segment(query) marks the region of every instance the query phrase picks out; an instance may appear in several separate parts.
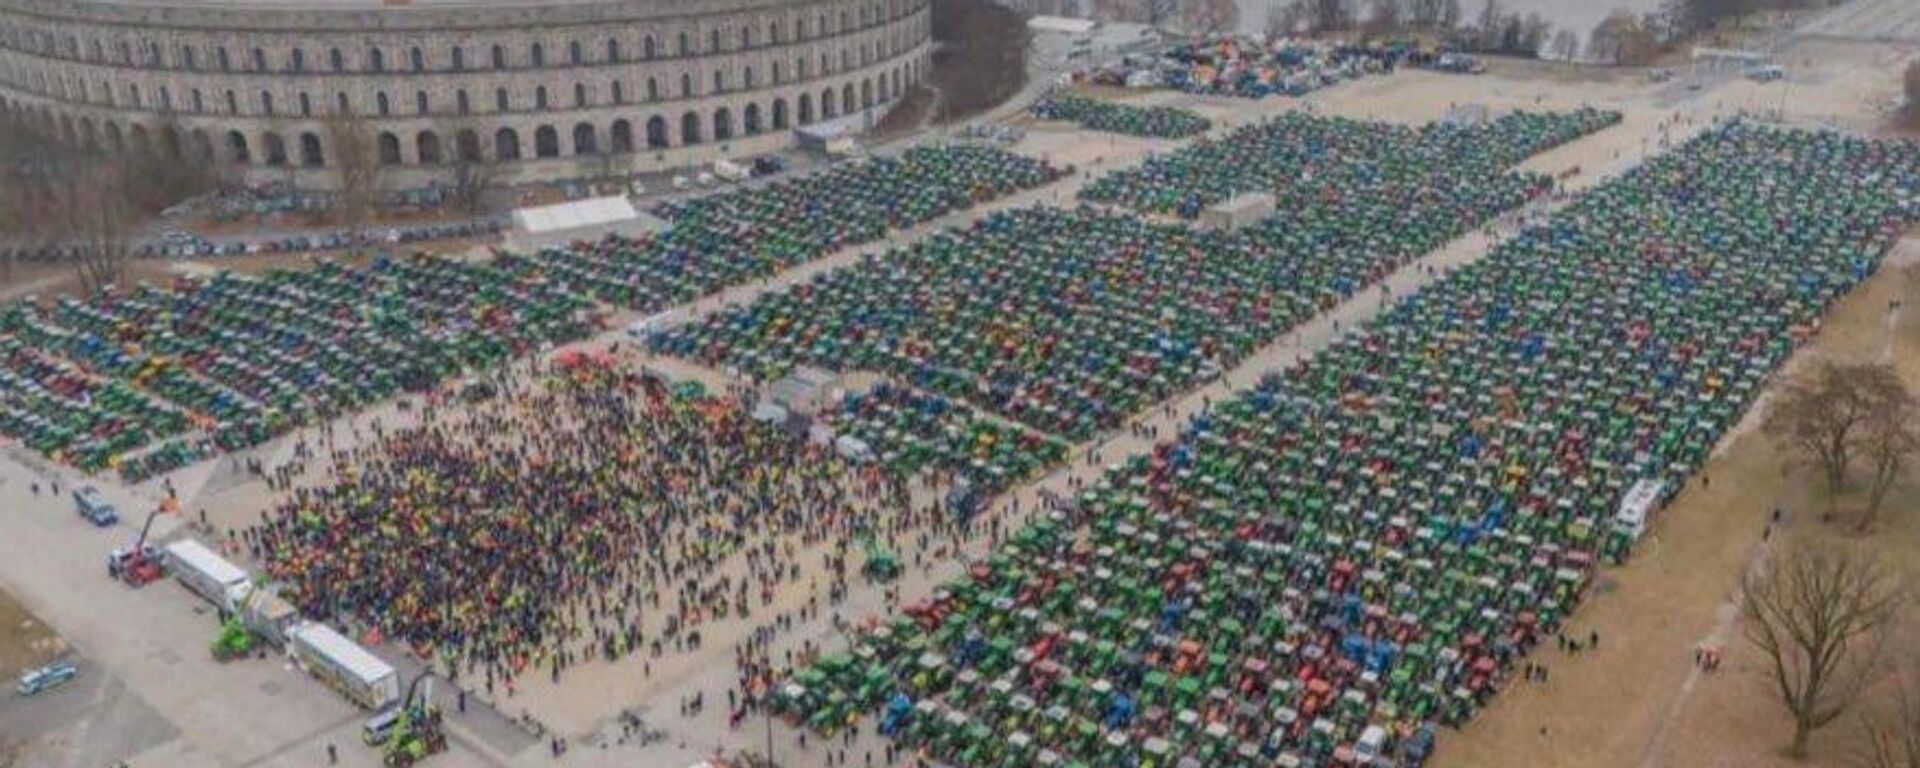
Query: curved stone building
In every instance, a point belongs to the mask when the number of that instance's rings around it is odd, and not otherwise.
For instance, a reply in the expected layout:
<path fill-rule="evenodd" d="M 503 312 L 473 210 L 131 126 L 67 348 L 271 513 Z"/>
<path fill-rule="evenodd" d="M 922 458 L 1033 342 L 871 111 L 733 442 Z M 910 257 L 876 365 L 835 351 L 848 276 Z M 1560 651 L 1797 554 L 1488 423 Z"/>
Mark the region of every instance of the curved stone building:
<path fill-rule="evenodd" d="M 675 167 L 786 147 L 796 127 L 827 120 L 873 121 L 928 71 L 931 42 L 931 0 L 0 0 L 0 106 L 39 121 L 50 133 L 75 143 L 236 164 L 250 180 L 291 179 L 303 186 L 328 186 L 332 138 L 357 130 L 396 186 L 444 178 L 461 158 L 499 164 L 504 180 L 523 181 Z"/>

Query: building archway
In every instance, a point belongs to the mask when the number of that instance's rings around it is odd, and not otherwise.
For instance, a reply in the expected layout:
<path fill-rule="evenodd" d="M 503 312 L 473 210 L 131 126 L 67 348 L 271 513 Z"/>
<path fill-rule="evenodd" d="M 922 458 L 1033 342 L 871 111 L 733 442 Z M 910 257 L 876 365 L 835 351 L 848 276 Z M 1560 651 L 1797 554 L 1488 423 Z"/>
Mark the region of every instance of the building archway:
<path fill-rule="evenodd" d="M 301 135 L 300 140 L 302 165 L 312 168 L 324 167 L 324 156 L 320 139 L 316 134 L 308 132 Z"/>
<path fill-rule="evenodd" d="M 624 118 L 615 120 L 610 127 L 610 152 L 623 154 L 632 152 L 634 148 L 633 136 L 631 123 Z"/>
<path fill-rule="evenodd" d="M 422 165 L 436 165 L 442 163 L 442 157 L 440 140 L 436 133 L 429 131 L 420 131 L 416 137 L 416 150 L 417 162 Z"/>
<path fill-rule="evenodd" d="M 521 146 L 517 131 L 511 128 L 503 127 L 496 132 L 494 142 L 494 156 L 497 161 L 516 161 L 521 159 Z"/>
<path fill-rule="evenodd" d="M 236 164 L 245 165 L 251 163 L 251 155 L 246 137 L 240 131 L 228 131 L 227 138 L 228 151 L 230 161 Z"/>
<path fill-rule="evenodd" d="M 803 93 L 798 97 L 797 104 L 798 117 L 799 125 L 804 126 L 813 123 L 813 107 L 811 94 Z"/>
<path fill-rule="evenodd" d="M 682 136 L 681 145 L 693 145 L 701 143 L 701 123 L 699 115 L 695 112 L 688 112 L 683 115 L 681 132 Z"/>
<path fill-rule="evenodd" d="M 649 119 L 646 126 L 646 139 L 648 147 L 654 149 L 662 149 L 670 146 L 670 135 L 666 119 L 660 116 L 654 116 Z"/>
<path fill-rule="evenodd" d="M 785 98 L 776 98 L 773 103 L 772 110 L 772 128 L 777 131 L 789 128 L 787 104 Z"/>
<path fill-rule="evenodd" d="M 733 138 L 734 130 L 732 116 L 730 110 L 724 106 L 715 111 L 713 119 L 714 129 L 714 137 L 716 141 L 727 141 Z"/>
<path fill-rule="evenodd" d="M 283 138 L 276 132 L 269 131 L 262 134 L 262 146 L 265 165 L 276 167 L 287 165 L 288 161 L 287 147 Z"/>
<path fill-rule="evenodd" d="M 560 152 L 557 130 L 552 125 L 542 125 L 536 128 L 535 139 L 535 153 L 537 158 L 551 158 L 559 156 Z"/>
<path fill-rule="evenodd" d="M 456 157 L 463 162 L 478 162 L 482 160 L 482 156 L 479 139 L 476 133 L 470 129 L 462 129 L 456 133 Z"/>
<path fill-rule="evenodd" d="M 381 165 L 399 165 L 402 161 L 401 143 L 397 135 L 387 131 L 383 131 L 378 135 L 377 144 L 377 152 L 378 160 Z"/>
<path fill-rule="evenodd" d="M 743 109 L 743 126 L 745 134 L 749 136 L 757 135 L 762 132 L 761 111 L 758 103 L 750 103 Z"/>
<path fill-rule="evenodd" d="M 599 154 L 596 128 L 591 123 L 582 122 L 573 127 L 572 134 L 573 149 L 575 156 Z"/>

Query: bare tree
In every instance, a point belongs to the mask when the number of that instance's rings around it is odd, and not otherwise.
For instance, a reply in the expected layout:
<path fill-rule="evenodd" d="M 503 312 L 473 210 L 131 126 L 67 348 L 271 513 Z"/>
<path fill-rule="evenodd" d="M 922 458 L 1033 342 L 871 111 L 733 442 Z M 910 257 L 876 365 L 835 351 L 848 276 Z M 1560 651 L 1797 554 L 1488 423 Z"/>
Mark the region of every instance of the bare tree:
<path fill-rule="evenodd" d="M 350 255 L 359 255 L 366 228 L 372 223 L 379 204 L 381 165 L 373 139 L 364 128 L 346 115 L 332 115 L 325 119 L 322 126 L 330 151 L 335 173 L 336 211 L 341 224 L 348 229 Z"/>
<path fill-rule="evenodd" d="M 1825 483 L 1828 515 L 1835 511 L 1853 459 L 1877 410 L 1897 407 L 1897 403 L 1908 397 L 1898 374 L 1889 367 L 1880 365 L 1843 365 L 1827 362 L 1811 373 L 1791 381 L 1770 408 L 1763 426 L 1764 432 L 1791 449 L 1821 473 Z"/>
<path fill-rule="evenodd" d="M 1878 712 L 1867 713 L 1861 719 L 1861 734 L 1860 745 L 1849 761 L 1858 768 L 1920 768 L 1920 687 L 1907 683 L 1893 696 L 1891 701 Z"/>
<path fill-rule="evenodd" d="M 1443 29 L 1451 30 L 1458 27 L 1463 15 L 1462 7 L 1459 0 L 1441 0 L 1440 13 L 1438 24 Z"/>
<path fill-rule="evenodd" d="M 1860 530 L 1867 530 L 1876 519 L 1889 492 L 1903 479 L 1914 456 L 1920 452 L 1920 410 L 1913 395 L 1906 390 L 1902 381 L 1895 376 L 1885 383 L 1892 385 L 1877 392 L 1864 431 L 1862 448 L 1872 473 L 1867 507 L 1858 524 Z"/>
<path fill-rule="evenodd" d="M 1768 671 L 1782 703 L 1794 722 L 1789 754 L 1796 759 L 1806 757 L 1809 735 L 1837 719 L 1855 702 L 1881 660 L 1887 632 L 1903 594 L 1897 575 L 1865 552 L 1843 544 L 1805 545 L 1779 553 L 1745 580 L 1741 604 L 1747 639 L 1766 656 Z"/>
<path fill-rule="evenodd" d="M 1573 61 L 1578 57 L 1580 44 L 1578 35 L 1570 29 L 1561 29 L 1554 36 L 1550 49 L 1552 57 L 1564 61 Z"/>
<path fill-rule="evenodd" d="M 1311 29 L 1316 33 L 1321 33 L 1344 30 L 1350 27 L 1353 21 L 1353 6 L 1346 0 L 1309 0 L 1310 15 L 1309 22 Z"/>
<path fill-rule="evenodd" d="M 1589 56 L 1592 60 L 1617 66 L 1640 66 L 1651 62 L 1658 52 L 1658 42 L 1638 17 L 1623 10 L 1616 10 L 1592 30 L 1588 46 Z"/>
<path fill-rule="evenodd" d="M 1406 0 L 1372 0 L 1364 26 L 1370 35 L 1391 35 L 1400 31 L 1405 23 L 1407 17 Z"/>

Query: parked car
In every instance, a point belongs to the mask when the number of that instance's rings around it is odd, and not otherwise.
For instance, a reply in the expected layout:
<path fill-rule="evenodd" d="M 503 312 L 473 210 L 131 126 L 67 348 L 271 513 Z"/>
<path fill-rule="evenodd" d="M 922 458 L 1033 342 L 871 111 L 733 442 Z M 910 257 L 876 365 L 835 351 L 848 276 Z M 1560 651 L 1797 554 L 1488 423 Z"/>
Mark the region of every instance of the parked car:
<path fill-rule="evenodd" d="M 21 677 L 17 686 L 17 692 L 23 696 L 33 696 L 43 692 L 57 688 L 71 681 L 78 673 L 78 669 L 73 663 L 66 661 L 59 661 L 27 672 Z"/>

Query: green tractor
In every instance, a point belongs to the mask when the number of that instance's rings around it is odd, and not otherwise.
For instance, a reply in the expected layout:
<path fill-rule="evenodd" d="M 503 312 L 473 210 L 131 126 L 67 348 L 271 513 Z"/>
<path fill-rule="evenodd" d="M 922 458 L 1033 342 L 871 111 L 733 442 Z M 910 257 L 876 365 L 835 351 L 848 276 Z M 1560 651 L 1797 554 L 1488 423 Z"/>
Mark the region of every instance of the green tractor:
<path fill-rule="evenodd" d="M 447 749 L 447 740 L 443 729 L 440 711 L 424 696 L 416 698 L 416 692 L 425 674 L 416 677 L 409 687 L 397 710 L 390 734 L 385 742 L 384 764 L 389 768 L 408 768 L 423 760 Z"/>
<path fill-rule="evenodd" d="M 244 658 L 252 654 L 257 640 L 253 634 L 236 615 L 227 619 L 211 646 L 212 657 L 222 663 Z"/>
<path fill-rule="evenodd" d="M 862 569 L 863 574 L 870 580 L 877 582 L 887 582 L 898 578 L 903 570 L 896 555 L 872 537 L 866 537 L 864 544 L 865 562 Z"/>

